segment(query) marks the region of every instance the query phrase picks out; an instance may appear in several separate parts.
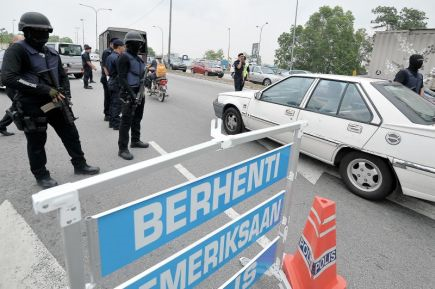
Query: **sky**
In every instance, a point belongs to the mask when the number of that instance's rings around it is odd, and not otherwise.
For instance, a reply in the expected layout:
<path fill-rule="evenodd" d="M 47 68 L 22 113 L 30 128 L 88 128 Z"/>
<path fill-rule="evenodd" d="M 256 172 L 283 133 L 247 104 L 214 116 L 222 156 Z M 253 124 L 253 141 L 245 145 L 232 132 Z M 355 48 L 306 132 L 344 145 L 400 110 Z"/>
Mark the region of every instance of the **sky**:
<path fill-rule="evenodd" d="M 202 58 L 206 50 L 223 49 L 225 57 L 229 53 L 233 60 L 239 52 L 251 53 L 252 43 L 259 42 L 260 30 L 257 26 L 262 26 L 260 53 L 264 63 L 273 63 L 275 51 L 278 47 L 277 39 L 284 32 L 288 32 L 295 19 L 296 0 L 173 0 L 171 52 L 186 54 L 191 58 Z M 31 11 L 41 12 L 49 18 L 54 29 L 53 34 L 70 37 L 75 42 L 83 44 L 82 22 L 84 26 L 84 42 L 95 48 L 95 12 L 90 8 L 79 6 L 80 3 L 99 8 L 109 8 L 113 11 L 98 11 L 98 35 L 110 26 L 139 29 L 147 32 L 149 46 L 153 48 L 158 55 L 162 52 L 162 30 L 163 34 L 164 54 L 168 51 L 169 12 L 170 0 L 113 0 L 69 1 L 47 0 L 41 1 L 15 0 L 2 5 L 0 12 L 0 27 L 12 32 L 13 23 L 16 34 L 19 20 L 23 13 Z M 355 18 L 354 29 L 365 28 L 370 35 L 375 32 L 370 21 L 375 18 L 371 10 L 378 6 L 395 6 L 399 11 L 404 7 L 419 9 L 426 12 L 428 28 L 435 28 L 435 3 L 430 0 L 367 0 L 363 1 L 347 0 L 299 0 L 297 24 L 305 24 L 313 13 L 317 12 L 320 6 L 340 6 L 346 11 L 350 10 Z"/>

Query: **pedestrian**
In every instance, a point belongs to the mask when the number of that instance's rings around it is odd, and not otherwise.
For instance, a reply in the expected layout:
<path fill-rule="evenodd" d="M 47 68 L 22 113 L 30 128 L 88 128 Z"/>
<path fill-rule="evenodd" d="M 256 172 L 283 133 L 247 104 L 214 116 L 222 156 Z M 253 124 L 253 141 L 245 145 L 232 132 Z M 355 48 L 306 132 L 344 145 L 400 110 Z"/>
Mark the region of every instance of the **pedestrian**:
<path fill-rule="evenodd" d="M 90 53 L 92 48 L 89 45 L 85 44 L 84 47 L 85 52 L 82 55 L 82 61 L 84 73 L 83 80 L 85 89 L 92 89 L 92 86 L 89 85 L 89 81 L 91 77 L 92 73 L 92 70 L 96 70 L 96 68 L 92 63 L 90 57 Z"/>
<path fill-rule="evenodd" d="M 401 83 L 412 90 L 418 94 L 422 96 L 424 95 L 423 80 L 423 75 L 417 71 L 422 67 L 424 59 L 422 55 L 416 54 L 412 54 L 409 59 L 409 64 L 408 68 L 400 70 L 395 76 L 394 81 Z"/>
<path fill-rule="evenodd" d="M 121 106 L 122 106 L 120 98 L 120 88 L 118 80 L 117 62 L 120 55 L 124 52 L 125 48 L 123 41 L 119 39 L 115 39 L 112 43 L 113 52 L 108 56 L 106 60 L 106 64 L 104 68 L 106 72 L 109 76 L 108 87 L 110 91 L 110 113 L 109 128 L 113 128 L 115 130 L 119 130 L 120 122 Z"/>
<path fill-rule="evenodd" d="M 104 50 L 102 54 L 101 61 L 101 77 L 100 82 L 102 83 L 104 91 L 104 108 L 103 112 L 105 117 L 104 116 L 104 121 L 110 121 L 110 105 L 111 103 L 110 90 L 108 86 L 109 73 L 107 67 L 107 59 L 111 54 L 113 51 L 113 42 L 119 38 L 112 38 L 109 42 L 109 47 Z"/>
<path fill-rule="evenodd" d="M 5 136 L 10 136 L 15 134 L 7 131 L 7 126 L 9 126 L 13 121 L 13 120 L 9 113 L 5 113 L 4 117 L 0 120 L 0 133 Z M 12 103 L 11 107 L 7 110 L 11 111 L 15 111 L 15 104 L 14 99 L 17 92 L 16 90 L 8 87 L 6 87 L 5 91 L 7 95 L 12 102 Z M 18 34 L 13 37 L 13 38 L 12 42 L 10 46 L 16 42 L 24 40 L 24 36 Z"/>
<path fill-rule="evenodd" d="M 238 59 L 235 61 L 233 65 L 234 69 L 234 81 L 235 91 L 242 91 L 244 84 L 244 78 L 243 74 L 245 63 L 245 58 L 243 53 L 239 53 L 238 55 Z"/>
<path fill-rule="evenodd" d="M 143 115 L 145 100 L 143 93 L 144 77 L 145 72 L 144 70 L 145 66 L 144 62 L 138 55 L 140 49 L 145 42 L 142 36 L 137 31 L 131 31 L 126 34 L 124 41 L 127 50 L 119 57 L 117 69 L 118 71 L 118 78 L 120 86 L 120 94 L 123 101 L 122 113 L 119 131 L 119 137 L 118 142 L 119 150 L 118 155 L 125 160 L 132 160 L 134 156 L 128 151 L 129 136 L 129 132 L 131 128 L 131 148 L 147 148 L 150 144 L 140 141 L 140 125 Z"/>
<path fill-rule="evenodd" d="M 34 12 L 27 12 L 22 15 L 19 22 L 19 30 L 24 32 L 25 40 L 13 44 L 5 53 L 2 68 L 2 81 L 6 86 L 18 90 L 15 99 L 17 108 L 15 122 L 24 132 L 27 140 L 27 150 L 31 171 L 41 187 L 46 188 L 56 186 L 57 182 L 51 177 L 49 172 L 46 168 L 47 159 L 45 149 L 45 145 L 47 138 L 47 123 L 52 126 L 62 141 L 71 158 L 75 174 L 91 175 L 99 173 L 100 168 L 89 166 L 86 162 L 70 106 L 66 106 L 66 101 L 71 97 L 69 79 L 63 68 L 59 54 L 55 49 L 45 46 L 53 29 L 47 17 L 40 13 Z"/>

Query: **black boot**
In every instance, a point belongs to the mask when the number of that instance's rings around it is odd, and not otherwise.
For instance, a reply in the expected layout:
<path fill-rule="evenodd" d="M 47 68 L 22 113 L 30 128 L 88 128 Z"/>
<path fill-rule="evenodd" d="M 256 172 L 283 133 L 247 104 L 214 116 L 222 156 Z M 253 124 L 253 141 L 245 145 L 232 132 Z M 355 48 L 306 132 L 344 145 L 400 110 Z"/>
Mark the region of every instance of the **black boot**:
<path fill-rule="evenodd" d="M 131 143 L 130 147 L 133 148 L 148 148 L 149 146 L 149 144 L 147 143 L 145 143 L 139 140 L 140 141 L 132 142 Z"/>
<path fill-rule="evenodd" d="M 88 175 L 94 175 L 99 173 L 100 172 L 100 168 L 98 167 L 89 166 L 89 165 L 85 163 L 85 164 L 79 166 L 75 166 L 74 168 L 74 172 L 75 174 Z"/>
<path fill-rule="evenodd" d="M 6 128 L 0 128 L 0 134 L 2 134 L 4 136 L 10 136 L 15 134 L 11 132 L 8 132 Z"/>
<path fill-rule="evenodd" d="M 47 176 L 39 179 L 37 179 L 37 184 L 41 187 L 45 189 L 57 186 L 58 185 L 57 181 L 50 177 L 51 176 Z"/>
<path fill-rule="evenodd" d="M 124 150 L 120 150 L 118 154 L 120 157 L 126 160 L 131 160 L 135 157 L 128 151 L 130 150 L 126 149 Z"/>

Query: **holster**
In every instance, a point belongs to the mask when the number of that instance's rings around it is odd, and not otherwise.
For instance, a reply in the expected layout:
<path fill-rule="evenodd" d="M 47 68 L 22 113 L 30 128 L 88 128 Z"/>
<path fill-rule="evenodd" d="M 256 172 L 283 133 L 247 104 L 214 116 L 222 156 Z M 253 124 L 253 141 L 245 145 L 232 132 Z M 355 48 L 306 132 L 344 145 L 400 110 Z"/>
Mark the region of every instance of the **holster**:
<path fill-rule="evenodd" d="M 12 119 L 18 130 L 23 131 L 24 129 L 23 115 L 16 110 L 13 110 L 7 109 L 6 112 L 8 116 Z"/>

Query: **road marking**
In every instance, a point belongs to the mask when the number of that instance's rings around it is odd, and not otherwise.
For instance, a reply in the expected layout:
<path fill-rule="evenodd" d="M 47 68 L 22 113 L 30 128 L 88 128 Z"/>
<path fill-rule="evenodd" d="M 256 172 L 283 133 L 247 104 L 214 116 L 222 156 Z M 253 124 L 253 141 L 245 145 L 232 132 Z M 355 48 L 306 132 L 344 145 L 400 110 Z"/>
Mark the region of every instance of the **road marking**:
<path fill-rule="evenodd" d="M 0 263 L 0 289 L 17 288 L 67 288 L 67 278 L 64 270 L 44 245 L 19 213 L 17 212 L 9 201 L 5 200 L 0 206 L 0 234 L 1 238 L 0 247 L 0 255 L 2 259 Z"/>
<path fill-rule="evenodd" d="M 185 177 L 190 181 L 192 181 L 196 179 L 196 177 L 189 171 L 183 166 L 181 164 L 177 164 L 173 166 Z M 159 154 L 164 155 L 168 153 L 154 141 L 150 141 L 149 143 Z M 229 218 L 234 219 L 238 218 L 241 215 L 234 210 L 234 209 L 230 208 L 225 211 L 225 213 Z M 265 236 L 263 236 L 257 240 L 257 243 L 264 248 L 267 247 L 270 242 L 270 240 Z"/>

